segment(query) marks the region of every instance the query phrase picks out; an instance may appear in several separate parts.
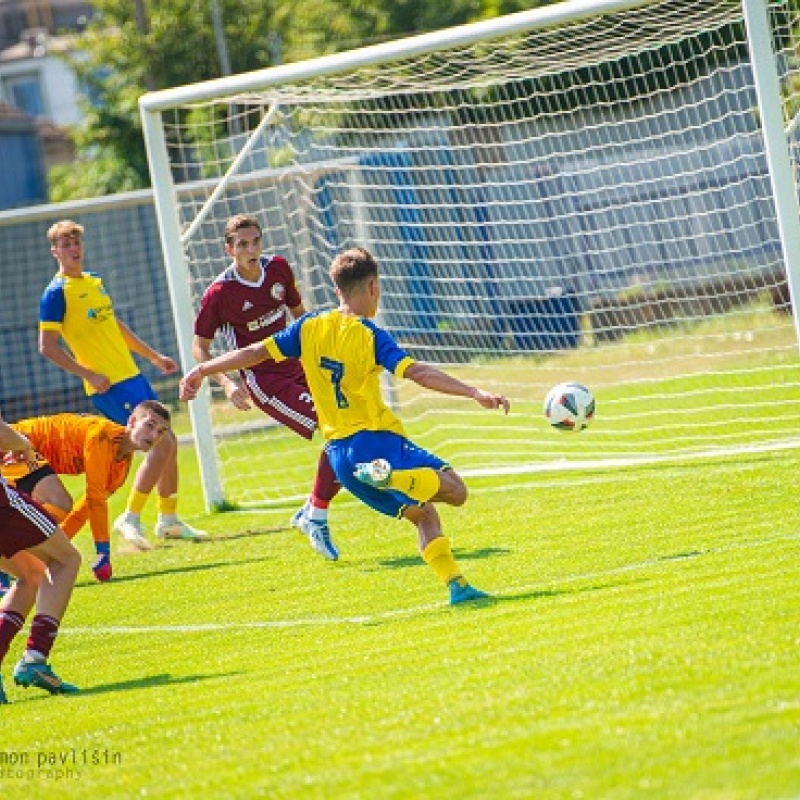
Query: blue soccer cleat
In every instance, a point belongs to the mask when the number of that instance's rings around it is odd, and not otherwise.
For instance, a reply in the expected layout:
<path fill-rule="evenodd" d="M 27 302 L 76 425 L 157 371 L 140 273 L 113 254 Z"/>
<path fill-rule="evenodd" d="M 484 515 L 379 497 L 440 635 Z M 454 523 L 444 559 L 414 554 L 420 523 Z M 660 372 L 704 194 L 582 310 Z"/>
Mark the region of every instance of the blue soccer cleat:
<path fill-rule="evenodd" d="M 22 659 L 16 665 L 13 672 L 14 680 L 16 684 L 25 688 L 32 686 L 43 689 L 51 694 L 73 694 L 79 692 L 78 687 L 65 682 L 53 672 L 50 666 L 45 662 L 32 662 Z"/>
<path fill-rule="evenodd" d="M 11 588 L 12 584 L 12 580 L 11 576 L 4 572 L 0 571 L 0 598 L 6 595 Z"/>
<path fill-rule="evenodd" d="M 392 473 L 392 467 L 385 459 L 376 459 L 371 462 L 361 463 L 357 463 L 353 474 L 355 478 L 364 483 L 378 489 L 386 489 L 389 485 Z"/>
<path fill-rule="evenodd" d="M 476 589 L 469 584 L 459 585 L 458 580 L 453 580 L 448 584 L 449 596 L 449 605 L 455 605 L 474 600 L 484 599 L 491 596 L 486 593 Z"/>

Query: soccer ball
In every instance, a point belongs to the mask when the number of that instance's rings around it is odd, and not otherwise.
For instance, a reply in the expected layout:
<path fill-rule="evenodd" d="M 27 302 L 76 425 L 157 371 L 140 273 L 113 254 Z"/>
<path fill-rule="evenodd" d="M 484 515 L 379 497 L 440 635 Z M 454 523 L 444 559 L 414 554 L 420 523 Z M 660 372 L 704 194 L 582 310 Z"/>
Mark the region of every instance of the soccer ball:
<path fill-rule="evenodd" d="M 588 426 L 592 419 L 595 411 L 595 400 L 590 390 L 581 384 L 573 382 L 565 382 L 554 386 L 548 393 L 544 402 L 544 412 L 547 420 L 551 426 L 558 429 L 579 432 Z"/>

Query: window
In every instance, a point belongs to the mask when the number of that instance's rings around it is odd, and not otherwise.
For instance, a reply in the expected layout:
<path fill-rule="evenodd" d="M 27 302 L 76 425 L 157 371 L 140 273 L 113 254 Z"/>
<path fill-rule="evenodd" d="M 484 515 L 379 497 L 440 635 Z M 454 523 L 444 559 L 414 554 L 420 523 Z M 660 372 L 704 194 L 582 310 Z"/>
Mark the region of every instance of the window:
<path fill-rule="evenodd" d="M 42 116 L 45 112 L 42 91 L 38 73 L 27 73 L 5 77 L 3 83 L 4 95 L 14 106 L 32 116 Z"/>

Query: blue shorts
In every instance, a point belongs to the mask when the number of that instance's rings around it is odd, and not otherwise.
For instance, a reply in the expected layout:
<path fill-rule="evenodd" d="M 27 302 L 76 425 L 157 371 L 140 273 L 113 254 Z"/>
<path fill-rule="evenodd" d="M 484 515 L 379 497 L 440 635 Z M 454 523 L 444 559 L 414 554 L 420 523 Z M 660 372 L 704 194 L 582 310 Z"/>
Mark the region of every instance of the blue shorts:
<path fill-rule="evenodd" d="M 409 506 L 421 506 L 420 502 L 398 491 L 377 489 L 359 481 L 353 475 L 356 464 L 382 458 L 389 462 L 392 468 L 400 470 L 427 467 L 440 471 L 451 468 L 447 463 L 398 434 L 385 431 L 363 431 L 345 439 L 328 441 L 325 448 L 330 463 L 339 481 L 350 493 L 375 510 L 388 516 L 400 518 L 404 509 Z"/>
<path fill-rule="evenodd" d="M 129 417 L 135 407 L 140 403 L 146 400 L 157 400 L 158 398 L 144 375 L 140 374 L 112 385 L 108 391 L 103 393 L 96 393 L 90 396 L 91 402 L 100 413 L 109 419 L 121 425 L 126 425 Z"/>

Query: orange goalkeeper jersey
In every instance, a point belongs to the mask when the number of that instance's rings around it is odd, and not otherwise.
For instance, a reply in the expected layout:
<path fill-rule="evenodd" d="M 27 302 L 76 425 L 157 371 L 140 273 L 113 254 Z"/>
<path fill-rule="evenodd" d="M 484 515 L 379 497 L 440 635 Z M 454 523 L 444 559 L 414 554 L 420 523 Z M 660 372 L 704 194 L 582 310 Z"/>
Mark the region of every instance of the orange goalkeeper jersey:
<path fill-rule="evenodd" d="M 93 537 L 96 541 L 109 541 L 109 516 L 107 498 L 123 485 L 128 475 L 132 461 L 133 453 L 120 460 L 116 457 L 125 431 L 125 427 L 98 416 L 65 413 L 56 415 L 31 418 L 13 424 L 14 429 L 25 435 L 57 474 L 75 475 L 86 473 L 86 492 L 73 506 L 72 510 L 60 526 L 71 536 L 89 519 Z"/>

